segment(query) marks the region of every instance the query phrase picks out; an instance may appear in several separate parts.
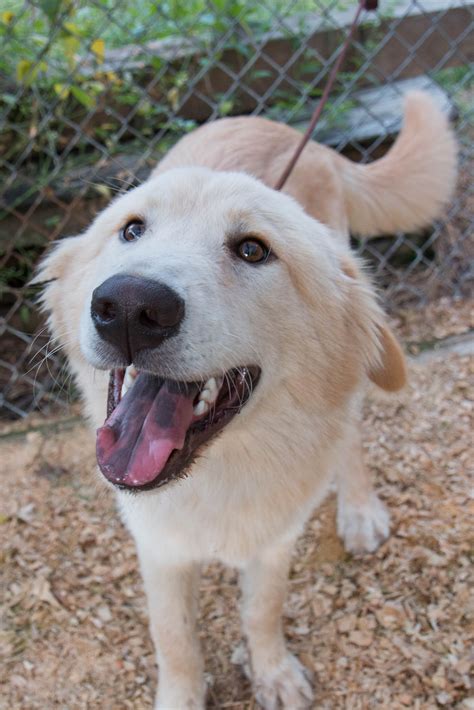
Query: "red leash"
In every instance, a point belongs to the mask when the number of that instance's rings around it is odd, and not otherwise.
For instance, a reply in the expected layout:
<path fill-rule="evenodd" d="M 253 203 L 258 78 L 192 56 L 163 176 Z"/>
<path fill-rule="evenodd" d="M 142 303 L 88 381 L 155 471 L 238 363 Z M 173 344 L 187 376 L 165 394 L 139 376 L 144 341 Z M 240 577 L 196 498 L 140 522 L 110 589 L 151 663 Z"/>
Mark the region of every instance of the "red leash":
<path fill-rule="evenodd" d="M 354 17 L 343 45 L 340 51 L 336 61 L 332 68 L 327 82 L 320 100 L 312 116 L 310 123 L 295 152 L 275 186 L 275 190 L 280 190 L 285 184 L 301 154 L 304 148 L 311 137 L 329 96 L 338 73 L 348 50 L 362 10 L 376 10 L 378 6 L 378 0 L 359 0 L 358 6 Z"/>

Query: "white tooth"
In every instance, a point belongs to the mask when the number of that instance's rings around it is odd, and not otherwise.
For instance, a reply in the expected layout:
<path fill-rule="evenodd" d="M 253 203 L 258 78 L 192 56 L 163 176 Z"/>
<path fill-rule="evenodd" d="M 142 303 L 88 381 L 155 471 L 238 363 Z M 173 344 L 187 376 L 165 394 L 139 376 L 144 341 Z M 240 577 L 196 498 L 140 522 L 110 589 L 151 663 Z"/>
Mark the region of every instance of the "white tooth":
<path fill-rule="evenodd" d="M 221 378 L 216 379 L 212 377 L 205 383 L 204 387 L 199 396 L 199 401 L 204 401 L 210 404 L 213 404 L 217 398 L 222 382 Z"/>
<path fill-rule="evenodd" d="M 218 392 L 212 393 L 209 389 L 205 389 L 200 393 L 199 397 L 199 401 L 205 402 L 209 404 L 212 404 L 215 400 L 217 393 Z"/>
<path fill-rule="evenodd" d="M 209 406 L 207 402 L 200 400 L 198 404 L 194 407 L 193 412 L 195 416 L 200 416 L 207 413 L 209 410 Z"/>
<path fill-rule="evenodd" d="M 122 398 L 126 393 L 133 385 L 138 373 L 134 365 L 131 365 L 126 368 L 124 375 L 124 379 L 121 392 Z"/>
<path fill-rule="evenodd" d="M 132 387 L 134 383 L 138 373 L 134 365 L 129 365 L 126 369 L 124 374 L 124 378 L 121 390 L 121 397 L 124 397 L 128 390 Z"/>
<path fill-rule="evenodd" d="M 131 365 L 126 368 L 124 376 L 124 382 L 126 383 L 127 387 L 129 387 L 133 384 L 136 377 L 138 373 L 137 372 L 136 368 L 132 365 Z"/>

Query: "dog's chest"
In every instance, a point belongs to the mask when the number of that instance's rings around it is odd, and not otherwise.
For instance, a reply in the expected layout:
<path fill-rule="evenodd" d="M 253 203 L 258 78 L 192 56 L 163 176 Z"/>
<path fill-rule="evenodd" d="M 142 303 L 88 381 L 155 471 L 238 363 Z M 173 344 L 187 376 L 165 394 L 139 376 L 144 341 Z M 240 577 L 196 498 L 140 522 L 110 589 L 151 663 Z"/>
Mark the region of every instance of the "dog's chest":
<path fill-rule="evenodd" d="M 230 565 L 241 566 L 266 546 L 288 534 L 298 534 L 311 511 L 324 498 L 328 485 L 328 475 L 315 475 L 314 468 L 311 472 L 302 470 L 293 473 L 290 486 L 274 471 L 260 472 L 213 470 L 195 471 L 192 476 L 150 496 L 138 497 L 120 496 L 119 501 L 125 523 L 132 533 L 138 546 L 147 548 L 158 561 L 177 564 L 181 561 L 218 559 Z"/>

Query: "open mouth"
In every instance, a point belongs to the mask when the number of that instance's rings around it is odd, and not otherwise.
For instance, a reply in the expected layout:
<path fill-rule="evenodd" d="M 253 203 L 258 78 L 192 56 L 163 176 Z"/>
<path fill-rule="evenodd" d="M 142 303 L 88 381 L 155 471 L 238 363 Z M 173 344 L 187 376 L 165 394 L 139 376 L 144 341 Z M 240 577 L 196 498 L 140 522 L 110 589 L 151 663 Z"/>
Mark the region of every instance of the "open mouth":
<path fill-rule="evenodd" d="M 203 446 L 208 442 L 239 413 L 250 397 L 260 377 L 260 368 L 253 366 L 235 368 L 218 377 L 212 377 L 200 382 L 179 382 L 162 378 L 146 372 L 139 372 L 131 365 L 125 369 L 113 369 L 110 374 L 106 422 L 97 432 L 96 452 L 99 468 L 108 481 L 121 488 L 132 490 L 148 490 L 162 485 L 184 474 Z"/>

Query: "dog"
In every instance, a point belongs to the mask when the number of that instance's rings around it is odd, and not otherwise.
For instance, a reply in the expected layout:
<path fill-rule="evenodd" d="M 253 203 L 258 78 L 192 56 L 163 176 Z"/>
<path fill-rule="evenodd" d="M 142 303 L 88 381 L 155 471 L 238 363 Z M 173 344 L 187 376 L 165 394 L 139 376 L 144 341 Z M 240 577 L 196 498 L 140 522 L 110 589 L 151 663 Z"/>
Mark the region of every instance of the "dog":
<path fill-rule="evenodd" d="M 388 513 L 376 494 L 362 462 L 360 424 L 362 399 L 370 381 L 386 391 L 397 391 L 406 383 L 404 354 L 387 323 L 367 274 L 349 247 L 349 231 L 363 235 L 417 229 L 439 215 L 453 191 L 456 173 L 456 144 L 446 119 L 427 94 L 413 93 L 406 98 L 404 128 L 386 156 L 369 165 L 354 164 L 328 148 L 309 142 L 282 193 L 272 189 L 301 136 L 289 127 L 255 117 L 225 118 L 204 126 L 184 137 L 163 159 L 145 183 L 112 201 L 84 234 L 59 241 L 43 260 L 36 280 L 46 282 L 42 300 L 52 334 L 63 345 L 93 426 L 97 428 L 97 457 L 102 480 L 115 489 L 120 514 L 135 540 L 148 601 L 151 633 L 156 647 L 159 676 L 156 708 L 203 709 L 205 702 L 203 663 L 195 631 L 196 607 L 195 591 L 201 561 L 217 559 L 240 570 L 243 626 L 256 701 L 265 709 L 313 707 L 313 690 L 304 667 L 286 648 L 280 619 L 294 542 L 334 481 L 338 490 L 338 529 L 349 551 L 372 552 L 389 533 Z"/>

